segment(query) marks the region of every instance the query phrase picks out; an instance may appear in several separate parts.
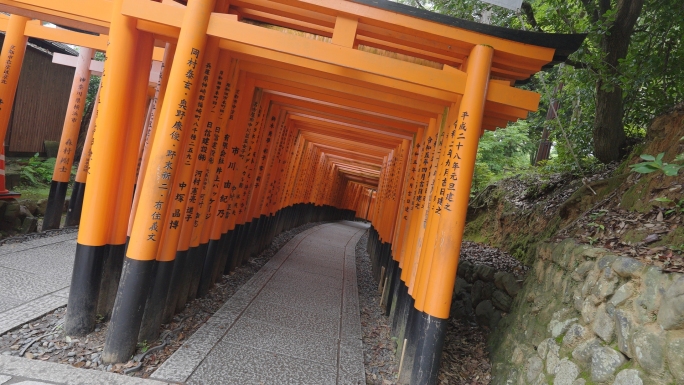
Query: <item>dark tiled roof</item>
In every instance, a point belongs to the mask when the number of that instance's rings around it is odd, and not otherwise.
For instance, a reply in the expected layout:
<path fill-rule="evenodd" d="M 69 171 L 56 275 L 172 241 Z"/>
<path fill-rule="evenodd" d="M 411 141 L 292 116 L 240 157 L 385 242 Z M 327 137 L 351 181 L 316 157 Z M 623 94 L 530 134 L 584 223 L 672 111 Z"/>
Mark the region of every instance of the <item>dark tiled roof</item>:
<path fill-rule="evenodd" d="M 430 21 L 476 32 L 517 42 L 555 49 L 554 62 L 561 62 L 567 60 L 568 56 L 574 52 L 579 48 L 586 37 L 586 34 L 556 34 L 517 30 L 496 26 L 489 25 L 471 21 L 448 16 L 398 3 L 386 0 L 350 0 L 350 1 Z"/>
<path fill-rule="evenodd" d="M 56 52 L 59 53 L 74 56 L 79 56 L 77 51 L 62 43 L 41 39 L 34 38 L 30 37 L 28 41 L 29 46 L 36 48 L 44 52 L 51 54 Z M 2 35 L 4 41 L 5 32 L 0 30 L 0 35 Z"/>
<path fill-rule="evenodd" d="M 41 39 L 33 38 L 29 38 L 29 43 L 33 44 L 50 52 L 51 53 L 55 53 L 55 52 L 68 55 L 75 56 L 79 56 L 77 51 L 62 43 Z"/>

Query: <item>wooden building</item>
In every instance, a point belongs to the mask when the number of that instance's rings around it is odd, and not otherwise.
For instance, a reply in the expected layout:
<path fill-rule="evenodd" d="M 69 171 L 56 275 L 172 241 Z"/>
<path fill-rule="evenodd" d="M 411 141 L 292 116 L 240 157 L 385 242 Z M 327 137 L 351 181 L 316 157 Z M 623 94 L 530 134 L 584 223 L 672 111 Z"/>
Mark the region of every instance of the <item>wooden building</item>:
<path fill-rule="evenodd" d="M 52 63 L 53 52 L 71 55 L 78 55 L 76 51 L 63 44 L 40 39 L 29 38 L 27 48 L 19 81 L 12 115 L 9 124 L 5 144 L 5 150 L 8 155 L 31 155 L 37 152 L 44 152 L 44 141 L 59 141 L 61 134 L 75 68 Z M 4 43 L 4 33 L 0 33 L 0 44 Z"/>

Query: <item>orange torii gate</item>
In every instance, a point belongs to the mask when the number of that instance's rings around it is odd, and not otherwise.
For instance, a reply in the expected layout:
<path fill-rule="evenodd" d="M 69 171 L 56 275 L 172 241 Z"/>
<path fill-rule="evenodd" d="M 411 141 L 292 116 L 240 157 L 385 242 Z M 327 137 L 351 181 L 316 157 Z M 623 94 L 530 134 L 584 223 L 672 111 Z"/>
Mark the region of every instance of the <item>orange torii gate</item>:
<path fill-rule="evenodd" d="M 106 52 L 85 192 L 65 328 L 69 335 L 83 335 L 94 329 L 96 313 L 111 315 L 103 356 L 105 362 L 127 361 L 139 340 L 154 340 L 161 325 L 194 298 L 204 296 L 218 278 L 261 250 L 280 232 L 309 221 L 366 218 L 373 224 L 368 244 L 376 277 L 383 288 L 383 302 L 403 354 L 401 383 L 435 383 L 450 305 L 478 141 L 484 130 L 501 127 L 536 110 L 540 95 L 513 87 L 548 65 L 563 60 L 581 45 L 584 35 L 555 35 L 511 30 L 455 19 L 381 0 L 113 0 L 0 0 L 0 10 L 12 14 L 6 22 L 7 39 L 1 54 L 8 76 L 0 85 L 0 136 L 4 135 L 26 36 L 37 36 Z M 164 62 L 156 90 L 148 106 L 148 79 L 153 58 Z M 301 32 L 295 34 L 264 28 L 263 23 Z M 45 28 L 39 21 L 55 23 L 64 29 Z"/>

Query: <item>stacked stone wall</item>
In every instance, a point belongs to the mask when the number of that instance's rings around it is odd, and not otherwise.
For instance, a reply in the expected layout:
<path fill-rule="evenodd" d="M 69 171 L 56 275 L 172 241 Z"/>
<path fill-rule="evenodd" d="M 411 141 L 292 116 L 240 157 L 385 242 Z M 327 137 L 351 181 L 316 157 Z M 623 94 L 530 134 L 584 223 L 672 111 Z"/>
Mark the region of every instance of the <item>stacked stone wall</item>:
<path fill-rule="evenodd" d="M 455 285 L 452 307 L 452 317 L 477 324 L 491 330 L 495 329 L 502 318 L 510 312 L 513 301 L 521 289 L 523 280 L 521 276 L 517 276 L 509 272 L 499 271 L 490 266 L 481 264 L 473 264 L 469 262 L 462 262 L 459 266 L 458 275 Z"/>
<path fill-rule="evenodd" d="M 517 295 L 509 296 L 512 300 L 510 313 L 495 308 L 487 326 L 494 329 L 491 338 L 493 384 L 546 384 L 563 385 L 608 384 L 622 385 L 633 384 L 684 384 L 684 275 L 665 272 L 658 267 L 644 264 L 631 257 L 613 254 L 607 250 L 578 244 L 569 239 L 557 244 L 542 244 L 537 250 L 537 260 Z M 462 281 L 467 281 L 471 270 L 467 267 L 458 273 Z M 481 303 L 475 306 L 474 318 L 481 324 L 485 324 L 485 318 L 479 319 L 477 310 Z M 466 301 L 456 296 L 456 305 Z M 495 298 L 493 293 L 489 301 L 494 305 Z M 455 307 L 454 316 L 461 314 Z"/>

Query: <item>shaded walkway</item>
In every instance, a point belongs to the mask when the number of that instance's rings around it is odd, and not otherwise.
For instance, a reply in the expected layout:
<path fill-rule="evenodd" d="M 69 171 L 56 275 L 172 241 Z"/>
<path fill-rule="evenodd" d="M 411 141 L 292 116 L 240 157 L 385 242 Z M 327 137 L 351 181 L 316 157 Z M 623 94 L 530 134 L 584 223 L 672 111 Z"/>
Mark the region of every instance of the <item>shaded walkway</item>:
<path fill-rule="evenodd" d="M 368 226 L 357 222 L 342 221 L 315 227 L 297 235 L 287 244 L 174 354 L 151 376 L 156 379 L 194 384 L 365 384 L 356 276 L 355 245 Z"/>

